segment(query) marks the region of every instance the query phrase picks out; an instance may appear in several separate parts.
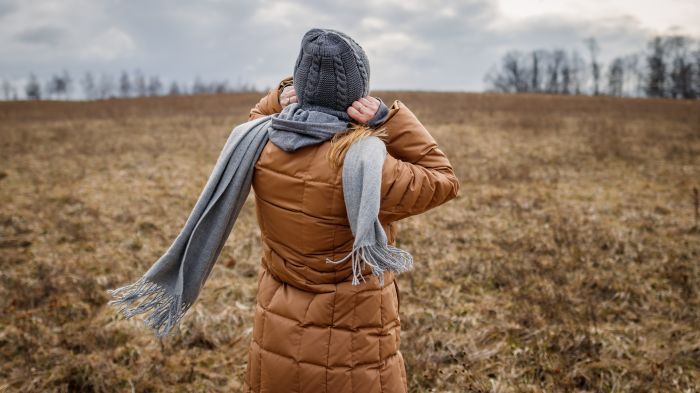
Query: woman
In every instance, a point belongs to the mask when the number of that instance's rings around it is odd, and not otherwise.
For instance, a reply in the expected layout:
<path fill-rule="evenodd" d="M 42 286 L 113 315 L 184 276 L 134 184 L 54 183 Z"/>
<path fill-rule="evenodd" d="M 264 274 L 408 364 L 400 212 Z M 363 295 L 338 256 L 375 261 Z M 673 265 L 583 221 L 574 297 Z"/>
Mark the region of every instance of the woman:
<path fill-rule="evenodd" d="M 382 133 L 365 127 L 357 127 L 349 132 L 339 133 L 331 140 L 288 153 L 272 143 L 267 144 L 256 164 L 253 183 L 256 199 L 257 218 L 261 229 L 264 253 L 260 272 L 253 336 L 250 346 L 246 390 L 252 392 L 407 392 L 407 383 L 403 360 L 399 347 L 399 290 L 392 272 L 385 273 L 383 286 L 373 275 L 360 285 L 352 285 L 351 264 L 327 264 L 326 259 L 338 260 L 352 250 L 353 236 L 346 214 L 342 191 L 340 158 L 354 142 L 366 136 Z M 396 238 L 395 221 L 421 213 L 457 196 L 459 183 L 447 158 L 414 114 L 401 101 L 395 101 L 388 112 L 379 99 L 368 96 L 354 101 L 345 113 L 357 123 L 373 125 L 385 130 L 387 155 L 382 166 L 380 220 L 391 244 Z M 334 47 L 329 37 L 339 33 L 314 29 L 305 35 L 294 76 L 283 80 L 250 111 L 250 120 L 280 112 L 288 106 L 321 101 L 327 92 L 322 88 L 310 89 L 300 63 L 304 52 L 316 49 L 309 41 L 310 35 L 317 40 L 327 38 L 320 48 Z M 361 61 L 367 61 L 361 49 L 345 46 L 341 41 L 341 46 Z M 335 76 L 322 74 L 320 80 L 337 80 Z"/>
<path fill-rule="evenodd" d="M 198 296 L 222 248 L 251 187 L 255 191 L 257 217 L 262 236 L 263 252 L 252 339 L 249 349 L 246 384 L 247 392 L 381 392 L 385 393 L 406 392 L 407 384 L 403 360 L 399 348 L 399 290 L 393 274 L 408 270 L 412 262 L 410 254 L 393 246 L 396 234 L 394 222 L 437 206 L 456 196 L 459 185 L 451 165 L 430 134 L 406 106 L 398 100 L 388 109 L 380 99 L 369 96 L 369 63 L 363 49 L 348 36 L 335 30 L 312 29 L 304 35 L 292 78 L 285 79 L 251 110 L 249 121 L 234 128 L 184 228 L 163 256 L 136 282 L 110 292 L 127 317 L 147 313 L 146 323 L 159 337 L 169 334 Z"/>

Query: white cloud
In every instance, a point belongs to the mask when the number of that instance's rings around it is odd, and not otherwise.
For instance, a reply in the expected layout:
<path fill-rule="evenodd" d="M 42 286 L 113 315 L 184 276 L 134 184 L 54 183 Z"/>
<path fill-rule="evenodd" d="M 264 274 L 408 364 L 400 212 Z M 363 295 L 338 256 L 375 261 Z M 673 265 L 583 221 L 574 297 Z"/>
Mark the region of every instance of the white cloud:
<path fill-rule="evenodd" d="M 696 0 L 667 0 L 663 2 L 656 0 L 618 0 L 614 1 L 602 0 L 498 0 L 500 13 L 507 19 L 518 20 L 544 16 L 555 17 L 566 17 L 578 20 L 597 20 L 626 17 L 633 19 L 643 27 L 652 30 L 656 33 L 666 33 L 674 26 L 680 26 L 685 33 L 692 34 L 700 34 L 700 3 Z"/>
<path fill-rule="evenodd" d="M 259 26 L 265 26 L 269 28 L 277 28 L 282 27 L 291 28 L 302 25 L 308 22 L 321 23 L 328 23 L 333 19 L 321 13 L 322 9 L 310 7 L 303 4 L 285 1 L 278 1 L 269 3 L 257 9 L 252 18 L 253 22 Z"/>
<path fill-rule="evenodd" d="M 97 35 L 88 42 L 85 47 L 80 50 L 80 55 L 84 60 L 106 61 L 110 61 L 121 58 L 127 57 L 132 54 L 136 46 L 132 37 L 128 34 L 116 28 L 109 28 L 109 29 Z"/>
<path fill-rule="evenodd" d="M 360 24 L 363 29 L 372 30 L 381 30 L 386 28 L 387 22 L 379 18 L 373 17 L 365 17 L 361 20 Z"/>
<path fill-rule="evenodd" d="M 364 39 L 361 45 L 366 52 L 378 55 L 389 52 L 393 53 L 398 52 L 405 53 L 409 55 L 419 55 L 426 52 L 429 48 L 428 44 L 423 43 L 421 37 L 411 36 L 404 32 L 396 31 L 390 31 L 377 34 Z"/>

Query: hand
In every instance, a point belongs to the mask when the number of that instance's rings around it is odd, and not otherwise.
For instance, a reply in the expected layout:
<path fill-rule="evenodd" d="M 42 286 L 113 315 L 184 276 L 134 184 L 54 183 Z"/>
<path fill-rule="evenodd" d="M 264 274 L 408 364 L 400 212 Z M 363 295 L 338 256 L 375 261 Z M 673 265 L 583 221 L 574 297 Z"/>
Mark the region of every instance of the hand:
<path fill-rule="evenodd" d="M 380 105 L 380 101 L 378 99 L 371 96 L 367 96 L 359 99 L 352 104 L 347 110 L 348 115 L 357 122 L 361 124 L 367 124 L 374 116 L 378 110 Z"/>
<path fill-rule="evenodd" d="M 281 107 L 283 108 L 293 103 L 297 103 L 298 102 L 295 90 L 293 86 L 289 86 L 285 87 L 280 95 L 280 99 L 279 99 Z"/>

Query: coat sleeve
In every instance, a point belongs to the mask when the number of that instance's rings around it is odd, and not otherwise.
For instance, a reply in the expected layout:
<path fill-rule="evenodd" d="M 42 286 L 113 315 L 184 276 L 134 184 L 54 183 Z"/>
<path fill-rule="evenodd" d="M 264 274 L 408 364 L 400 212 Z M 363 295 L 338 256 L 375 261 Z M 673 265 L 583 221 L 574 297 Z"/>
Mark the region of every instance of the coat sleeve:
<path fill-rule="evenodd" d="M 411 111 L 401 101 L 395 100 L 391 108 L 388 119 L 383 125 L 387 129 L 388 136 L 386 143 L 388 153 L 383 166 L 382 179 L 382 195 L 379 218 L 383 222 L 392 222 L 410 216 L 419 214 L 446 202 L 458 195 L 459 182 L 447 157 L 438 147 L 433 137 Z"/>
<path fill-rule="evenodd" d="M 279 95 L 284 88 L 285 87 L 292 84 L 292 78 L 291 76 L 284 79 L 275 87 L 270 90 L 267 95 L 262 98 L 249 113 L 249 121 L 257 118 L 281 112 L 282 108 L 279 99 Z"/>

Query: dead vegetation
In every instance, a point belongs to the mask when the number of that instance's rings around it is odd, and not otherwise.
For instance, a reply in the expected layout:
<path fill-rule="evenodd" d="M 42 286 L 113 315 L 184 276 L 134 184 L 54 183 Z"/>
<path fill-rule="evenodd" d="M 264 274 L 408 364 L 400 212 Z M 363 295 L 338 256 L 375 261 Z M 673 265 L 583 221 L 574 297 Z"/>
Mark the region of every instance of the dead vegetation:
<path fill-rule="evenodd" d="M 461 196 L 443 207 L 401 223 L 400 245 L 414 253 L 416 270 L 400 278 L 402 341 L 412 392 L 595 392 L 698 391 L 700 383 L 700 244 L 696 187 L 700 187 L 700 102 L 571 97 L 395 92 L 378 94 L 387 102 L 399 97 L 422 119 L 451 158 L 462 183 Z M 0 391 L 99 392 L 238 391 L 242 383 L 251 331 L 260 245 L 252 200 L 245 208 L 200 299 L 184 321 L 180 335 L 158 342 L 135 322 L 119 320 L 106 306 L 106 290 L 136 278 L 154 261 L 177 234 L 198 195 L 231 127 L 243 121 L 258 95 L 234 95 L 101 101 L 90 103 L 45 102 L 0 104 Z"/>

